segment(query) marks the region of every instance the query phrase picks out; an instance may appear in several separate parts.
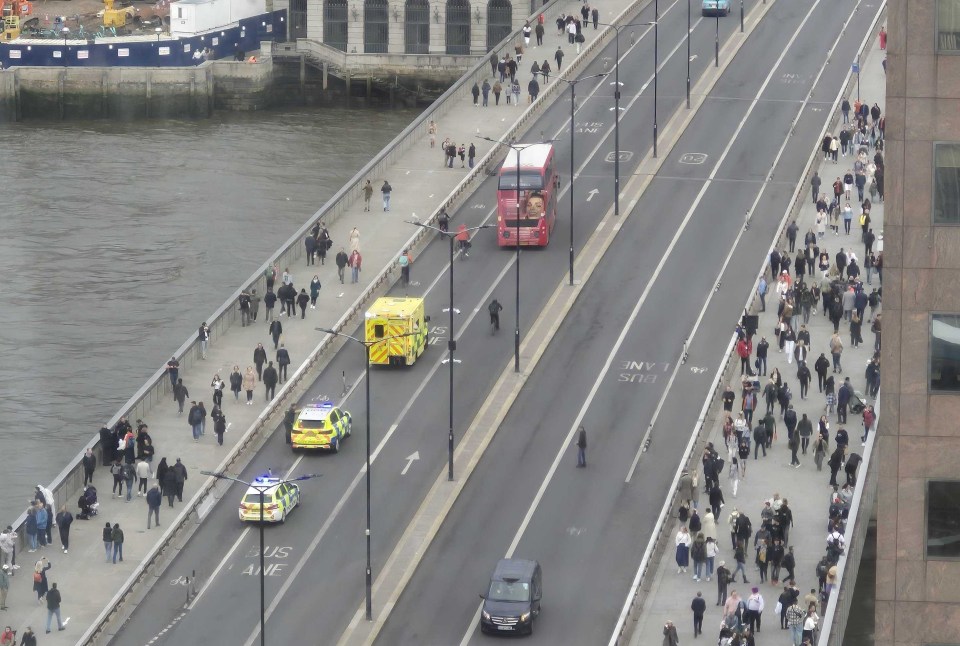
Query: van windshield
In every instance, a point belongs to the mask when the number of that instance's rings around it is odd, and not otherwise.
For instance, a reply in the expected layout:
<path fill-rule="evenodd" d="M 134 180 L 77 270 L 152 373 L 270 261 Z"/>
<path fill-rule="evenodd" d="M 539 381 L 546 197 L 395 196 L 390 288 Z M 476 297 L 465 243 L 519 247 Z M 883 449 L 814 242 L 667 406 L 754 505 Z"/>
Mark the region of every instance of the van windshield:
<path fill-rule="evenodd" d="M 529 590 L 529 583 L 526 582 L 492 581 L 488 595 L 488 599 L 495 601 L 524 602 L 529 601 L 530 597 Z"/>

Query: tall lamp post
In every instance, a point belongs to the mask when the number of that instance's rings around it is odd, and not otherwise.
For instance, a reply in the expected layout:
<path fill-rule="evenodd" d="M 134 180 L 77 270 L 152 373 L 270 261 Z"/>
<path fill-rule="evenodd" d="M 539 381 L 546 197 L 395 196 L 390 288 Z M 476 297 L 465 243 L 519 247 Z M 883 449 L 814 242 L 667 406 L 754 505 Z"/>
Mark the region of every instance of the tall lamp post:
<path fill-rule="evenodd" d="M 575 138 L 574 134 L 575 116 L 575 90 L 578 83 L 585 80 L 604 77 L 609 74 L 605 72 L 573 79 L 566 79 L 558 76 L 558 79 L 565 82 L 569 85 L 571 92 L 570 115 L 570 218 L 569 226 L 570 230 L 569 263 L 569 285 L 574 286 L 574 262 L 575 258 L 574 237 L 574 184 L 575 162 Z M 618 177 L 615 177 L 615 188 L 617 195 L 619 194 Z M 615 90 L 619 95 L 619 84 Z M 619 165 L 617 160 L 614 165 Z M 615 112 L 619 112 L 618 106 Z"/>
<path fill-rule="evenodd" d="M 720 23 L 719 19 L 720 15 L 718 10 L 716 15 L 715 50 L 715 67 L 719 67 L 719 45 L 720 41 L 719 30 Z"/>
<path fill-rule="evenodd" d="M 435 226 L 416 221 L 408 222 L 410 224 L 435 231 L 442 237 L 446 237 L 449 241 L 450 274 L 449 287 L 449 324 L 448 347 L 449 373 L 449 424 L 448 447 L 448 481 L 454 481 L 454 356 L 456 348 L 456 342 L 454 338 L 454 266 L 456 239 L 459 234 L 466 234 L 483 229 L 491 228 L 495 225 L 486 224 L 472 227 L 459 228 L 456 232 L 445 231 Z"/>
<path fill-rule="evenodd" d="M 690 45 L 691 27 L 691 0 L 687 0 L 687 28 L 686 39 L 687 59 L 686 66 L 687 70 L 686 79 L 686 108 L 690 110 L 691 77 L 691 49 Z"/>
<path fill-rule="evenodd" d="M 265 646 L 265 581 L 264 528 L 265 524 L 264 520 L 265 492 L 279 484 L 303 481 L 319 477 L 322 474 L 308 474 L 291 479 L 284 479 L 274 478 L 270 475 L 255 479 L 252 483 L 228 475 L 222 472 L 200 471 L 201 474 L 219 479 L 237 482 L 257 491 L 259 495 L 260 514 L 259 519 L 260 567 L 259 577 L 260 581 L 260 640 L 261 646 Z M 269 482 L 263 479 L 269 477 Z"/>
<path fill-rule="evenodd" d="M 628 27 L 645 26 L 653 26 L 654 22 L 637 22 L 618 26 L 610 23 L 597 23 L 614 29 L 616 33 L 615 40 L 615 90 L 614 94 L 615 104 L 614 110 L 615 114 L 615 126 L 614 130 L 615 148 L 614 168 L 615 176 L 614 214 L 619 216 L 620 174 L 619 118 L 621 95 L 619 77 L 619 63 L 620 57 L 619 42 L 620 30 Z M 658 70 L 655 62 L 655 79 Z M 655 46 L 655 61 L 658 55 Z"/>
<path fill-rule="evenodd" d="M 366 529 L 366 566 L 365 579 L 366 601 L 366 617 L 368 621 L 372 620 L 372 571 L 371 538 L 371 428 L 370 349 L 373 346 L 393 339 L 416 335 L 418 331 L 367 341 L 327 328 L 316 328 L 316 330 L 353 341 L 363 346 L 365 350 L 366 410 Z"/>

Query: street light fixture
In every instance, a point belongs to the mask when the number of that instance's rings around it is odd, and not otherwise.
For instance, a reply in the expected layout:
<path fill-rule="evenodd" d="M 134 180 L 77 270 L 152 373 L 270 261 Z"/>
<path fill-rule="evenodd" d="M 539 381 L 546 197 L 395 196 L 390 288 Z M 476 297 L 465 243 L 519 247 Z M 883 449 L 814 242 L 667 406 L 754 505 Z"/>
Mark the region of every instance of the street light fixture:
<path fill-rule="evenodd" d="M 370 369 L 370 347 L 397 338 L 402 338 L 419 334 L 417 331 L 381 338 L 374 341 L 362 340 L 353 336 L 327 328 L 317 327 L 315 330 L 354 341 L 365 347 L 366 412 L 366 543 L 366 566 L 365 579 L 366 601 L 366 617 L 367 621 L 372 621 L 372 566 L 371 543 L 371 412 Z"/>
<path fill-rule="evenodd" d="M 408 224 L 435 231 L 442 237 L 446 237 L 449 241 L 450 274 L 449 287 L 449 329 L 448 342 L 449 364 L 449 424 L 448 447 L 448 481 L 454 481 L 454 356 L 456 348 L 456 342 L 454 338 L 454 272 L 455 244 L 457 235 L 494 227 L 494 225 L 487 224 L 471 227 L 460 228 L 456 233 L 443 230 L 438 227 L 417 221 L 407 221 Z"/>
<path fill-rule="evenodd" d="M 575 88 L 579 82 L 590 79 L 607 77 L 608 72 L 571 79 L 566 79 L 558 76 L 558 79 L 567 83 L 571 90 L 570 121 L 570 203 L 570 236 L 569 259 L 569 285 L 574 286 L 574 261 L 575 257 L 574 240 L 574 187 L 575 157 L 574 153 L 575 147 L 574 127 L 575 113 Z M 614 187 L 619 194 L 619 186 Z M 619 85 L 615 90 L 619 94 Z"/>
<path fill-rule="evenodd" d="M 257 491 L 259 495 L 260 513 L 259 531 L 260 555 L 260 640 L 261 646 L 265 646 L 265 579 L 264 528 L 265 524 L 264 520 L 265 492 L 278 484 L 282 484 L 303 481 L 319 477 L 323 474 L 308 474 L 290 479 L 273 479 L 271 474 L 272 483 L 268 484 L 259 484 L 255 481 L 249 482 L 228 475 L 222 472 L 217 472 L 202 470 L 201 474 L 219 479 L 231 481 L 242 484 Z"/>
<path fill-rule="evenodd" d="M 615 177 L 614 214 L 619 216 L 620 175 L 619 117 L 620 109 L 620 99 L 621 95 L 619 77 L 619 62 L 620 58 L 619 41 L 620 30 L 628 27 L 645 26 L 655 26 L 656 22 L 637 22 L 618 26 L 610 23 L 597 23 L 614 29 L 616 33 L 615 42 L 616 47 L 615 62 L 615 91 L 614 95 L 615 103 L 615 126 L 614 130 L 615 140 L 615 154 L 614 163 Z M 657 76 L 657 50 L 655 41 L 655 81 Z M 654 102 L 656 106 L 656 94 L 657 86 L 655 82 L 655 97 Z M 655 132 L 654 141 L 656 143 L 656 124 L 653 132 Z"/>

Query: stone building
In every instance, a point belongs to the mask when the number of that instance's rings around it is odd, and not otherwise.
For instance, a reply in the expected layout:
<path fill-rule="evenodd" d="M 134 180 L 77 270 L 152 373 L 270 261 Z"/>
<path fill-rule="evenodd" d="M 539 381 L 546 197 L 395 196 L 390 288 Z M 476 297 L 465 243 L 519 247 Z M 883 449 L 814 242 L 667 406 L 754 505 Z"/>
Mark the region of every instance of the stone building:
<path fill-rule="evenodd" d="M 386 54 L 478 55 L 485 53 L 509 34 L 522 26 L 525 19 L 539 6 L 536 0 L 386 0 L 290 0 L 291 36 L 318 40 L 332 47 L 353 53 Z"/>
<path fill-rule="evenodd" d="M 888 4 L 888 48 L 886 114 L 886 192 L 883 254 L 882 377 L 877 508 L 876 646 L 960 645 L 960 471 L 960 0 L 891 0 Z"/>

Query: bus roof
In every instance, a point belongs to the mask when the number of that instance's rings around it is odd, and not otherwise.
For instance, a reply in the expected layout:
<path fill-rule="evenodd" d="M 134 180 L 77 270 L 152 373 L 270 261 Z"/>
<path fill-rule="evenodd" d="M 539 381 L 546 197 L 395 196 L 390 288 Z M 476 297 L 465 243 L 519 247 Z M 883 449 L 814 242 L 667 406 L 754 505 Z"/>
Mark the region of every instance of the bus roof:
<path fill-rule="evenodd" d="M 518 150 L 510 149 L 501 167 L 501 170 L 511 169 L 515 170 L 517 167 L 517 159 L 519 154 L 520 164 L 520 168 L 535 168 L 540 169 L 544 167 L 549 157 L 553 151 L 553 145 L 541 143 L 525 145 Z"/>

